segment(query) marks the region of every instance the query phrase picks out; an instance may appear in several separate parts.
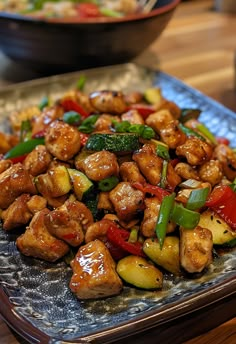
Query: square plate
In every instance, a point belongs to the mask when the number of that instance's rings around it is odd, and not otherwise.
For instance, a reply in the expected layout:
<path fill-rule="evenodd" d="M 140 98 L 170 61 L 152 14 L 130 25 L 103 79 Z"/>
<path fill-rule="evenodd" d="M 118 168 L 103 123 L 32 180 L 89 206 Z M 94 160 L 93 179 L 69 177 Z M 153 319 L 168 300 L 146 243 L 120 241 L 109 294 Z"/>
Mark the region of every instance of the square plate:
<path fill-rule="evenodd" d="M 215 326 L 229 317 L 234 315 L 236 291 L 236 250 L 232 249 L 218 256 L 205 274 L 194 279 L 174 278 L 169 277 L 164 280 L 164 287 L 162 291 L 154 292 L 139 290 L 133 288 L 125 287 L 121 295 L 103 300 L 87 301 L 79 301 L 69 290 L 68 283 L 71 276 L 71 269 L 61 261 L 57 263 L 49 263 L 20 255 L 15 245 L 16 233 L 10 233 L 0 230 L 0 313 L 7 323 L 31 343 L 107 343 L 128 340 L 130 344 L 135 337 L 135 343 L 146 341 L 141 334 L 148 330 L 148 339 L 150 343 L 156 343 L 156 336 L 159 332 L 159 339 L 166 339 L 165 343 L 169 343 L 171 338 L 177 344 L 206 329 L 206 325 L 196 326 L 198 330 L 189 328 L 189 314 L 196 314 L 201 311 L 200 318 L 213 304 L 225 315 L 209 318 L 209 326 Z M 164 97 L 175 102 L 182 108 L 197 108 L 202 110 L 200 120 L 208 126 L 215 135 L 229 138 L 232 146 L 236 147 L 236 117 L 234 113 L 201 93 L 187 86 L 180 81 L 162 72 L 158 72 L 132 64 L 125 64 L 41 79 L 10 86 L 0 92 L 0 125 L 3 130 L 8 130 L 7 117 L 12 110 L 18 110 L 37 103 L 46 95 L 55 99 L 74 86 L 81 74 L 86 76 L 86 92 L 101 89 L 126 90 L 142 90 L 153 85 L 161 86 Z M 185 334 L 179 337 L 174 326 L 172 333 L 165 330 L 185 317 L 181 327 Z"/>

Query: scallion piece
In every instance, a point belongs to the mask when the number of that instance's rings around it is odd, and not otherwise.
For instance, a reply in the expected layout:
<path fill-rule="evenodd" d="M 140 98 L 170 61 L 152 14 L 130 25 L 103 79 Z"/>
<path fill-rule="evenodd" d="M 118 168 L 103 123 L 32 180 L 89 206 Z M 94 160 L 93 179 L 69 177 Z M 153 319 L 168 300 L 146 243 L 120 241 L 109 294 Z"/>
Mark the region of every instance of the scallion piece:
<path fill-rule="evenodd" d="M 80 132 L 89 134 L 93 132 L 94 126 L 99 116 L 100 115 L 90 115 L 90 116 L 83 120 L 82 124 L 81 124 L 78 128 Z"/>
<path fill-rule="evenodd" d="M 8 159 L 21 156 L 29 153 L 37 146 L 41 144 L 44 144 L 44 138 L 36 138 L 38 139 L 33 139 L 23 142 L 20 143 L 7 152 L 4 156 L 5 159 Z"/>
<path fill-rule="evenodd" d="M 207 187 L 205 188 L 204 188 L 193 190 L 191 191 L 190 196 L 188 199 L 186 206 L 187 209 L 194 210 L 200 209 L 203 205 L 204 206 L 208 196 L 209 192 L 209 188 Z"/>
<path fill-rule="evenodd" d="M 103 191 L 106 192 L 104 191 L 109 191 L 113 189 L 119 182 L 119 181 L 118 177 L 114 176 L 113 176 L 106 178 L 98 182 L 98 186 L 99 190 Z"/>
<path fill-rule="evenodd" d="M 158 144 L 156 148 L 156 154 L 160 157 L 166 160 L 170 160 L 170 158 L 168 146 L 165 146 L 161 144 Z"/>
<path fill-rule="evenodd" d="M 81 120 L 81 116 L 78 112 L 74 111 L 67 111 L 69 112 L 65 112 L 63 116 L 63 121 L 67 123 L 72 125 L 75 124 L 79 124 L 79 123 Z"/>
<path fill-rule="evenodd" d="M 208 140 L 209 138 L 209 141 L 216 145 L 217 143 L 217 141 L 215 137 L 203 123 L 199 123 L 196 125 L 196 129 L 200 131 Z"/>
<path fill-rule="evenodd" d="M 47 106 L 49 105 L 49 98 L 46 96 L 44 96 L 41 100 L 38 106 L 41 111 Z"/>
<path fill-rule="evenodd" d="M 84 89 L 86 81 L 86 77 L 83 75 L 82 74 L 77 82 L 76 86 L 78 90 L 82 91 Z"/>
<path fill-rule="evenodd" d="M 165 189 L 166 185 L 167 177 L 168 161 L 166 160 L 164 160 L 163 163 L 161 175 L 160 186 L 161 188 Z"/>
<path fill-rule="evenodd" d="M 130 232 L 130 233 L 129 237 L 128 242 L 133 243 L 137 242 L 138 240 L 138 227 L 133 227 Z"/>
<path fill-rule="evenodd" d="M 172 194 L 165 196 L 162 201 L 159 212 L 157 222 L 155 227 L 155 231 L 160 245 L 161 250 L 162 249 L 167 230 L 167 226 L 170 219 L 171 214 L 174 204 L 175 197 L 175 193 L 172 193 Z"/>
<path fill-rule="evenodd" d="M 117 11 L 115 11 L 109 8 L 102 7 L 101 9 L 100 7 L 100 13 L 105 16 L 118 18 L 123 17 L 122 13 Z"/>
<path fill-rule="evenodd" d="M 146 125 L 144 125 L 144 127 L 141 137 L 145 139 L 151 139 L 155 137 L 155 133 L 153 129 L 150 127 Z"/>
<path fill-rule="evenodd" d="M 185 126 L 181 123 L 179 123 L 179 127 L 182 132 L 186 134 L 187 137 L 192 136 L 194 136 L 198 138 L 203 141 L 206 141 L 205 137 L 204 137 L 197 132 L 192 129 Z"/>
<path fill-rule="evenodd" d="M 200 219 L 200 214 L 197 212 L 195 212 L 186 208 L 181 204 L 179 203 L 175 203 L 170 218 L 173 222 L 187 229 L 194 229 L 197 225 Z"/>

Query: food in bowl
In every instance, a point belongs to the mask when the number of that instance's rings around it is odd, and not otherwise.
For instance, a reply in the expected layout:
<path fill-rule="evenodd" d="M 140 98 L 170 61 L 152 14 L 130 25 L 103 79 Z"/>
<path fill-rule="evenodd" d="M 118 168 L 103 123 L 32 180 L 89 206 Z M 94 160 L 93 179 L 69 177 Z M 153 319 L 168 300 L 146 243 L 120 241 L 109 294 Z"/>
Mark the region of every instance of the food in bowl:
<path fill-rule="evenodd" d="M 78 20 L 82 20 L 92 18 L 108 17 L 117 18 L 136 13 L 141 12 L 141 9 L 137 0 L 95 0 L 87 1 L 59 0 L 55 1 L 41 0 L 26 0 L 22 1 L 12 0 L 7 0 L 0 3 L 0 11 L 7 11 L 40 18 L 72 18 Z"/>
<path fill-rule="evenodd" d="M 236 155 L 226 139 L 214 137 L 198 119 L 200 109 L 181 109 L 173 102 L 163 97 L 161 89 L 153 87 L 142 92 L 127 92 L 108 90 L 97 90 L 87 95 L 83 90 L 85 79 L 81 77 L 76 88 L 67 92 L 55 102 L 45 97 L 41 103 L 11 115 L 12 134 L 1 134 L 0 184 L 1 188 L 0 202 L 2 226 L 5 231 L 20 230 L 16 243 L 19 250 L 24 255 L 52 262 L 64 259 L 74 271 L 69 286 L 79 299 L 93 299 L 116 295 L 122 291 L 124 284 L 147 290 L 161 290 L 165 274 L 181 277 L 191 277 L 206 272 L 214 258 L 213 249 L 236 246 L 236 221 L 234 209 L 236 204 Z M 25 227 L 24 234 L 20 231 Z"/>

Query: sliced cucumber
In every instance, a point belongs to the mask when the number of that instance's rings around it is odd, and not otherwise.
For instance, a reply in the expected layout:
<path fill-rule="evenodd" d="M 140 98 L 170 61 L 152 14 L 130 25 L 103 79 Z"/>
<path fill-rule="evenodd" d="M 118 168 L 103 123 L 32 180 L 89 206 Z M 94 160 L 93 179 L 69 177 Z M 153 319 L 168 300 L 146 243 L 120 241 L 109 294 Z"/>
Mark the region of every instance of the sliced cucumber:
<path fill-rule="evenodd" d="M 132 152 L 138 149 L 139 149 L 139 137 L 137 134 L 133 133 L 95 133 L 90 136 L 86 144 L 85 148 L 90 151 L 98 151 L 105 150 L 118 153 L 127 153 Z"/>

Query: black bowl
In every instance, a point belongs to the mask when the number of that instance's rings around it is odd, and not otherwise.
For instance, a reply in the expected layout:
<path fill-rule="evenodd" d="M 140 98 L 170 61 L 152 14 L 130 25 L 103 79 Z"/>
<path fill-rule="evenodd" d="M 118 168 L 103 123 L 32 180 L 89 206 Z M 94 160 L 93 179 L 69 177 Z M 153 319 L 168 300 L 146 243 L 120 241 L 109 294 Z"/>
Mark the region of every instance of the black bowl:
<path fill-rule="evenodd" d="M 163 31 L 170 20 L 180 0 L 158 0 L 154 9 L 148 14 L 143 14 L 133 15 L 119 19 L 110 19 L 90 20 L 86 22 L 76 22 L 44 20 L 32 18 L 15 14 L 0 12 L 0 48 L 4 54 L 11 59 L 38 71 L 50 74 L 72 71 L 86 68 L 124 63 L 129 61 L 137 56 L 147 48 Z"/>

